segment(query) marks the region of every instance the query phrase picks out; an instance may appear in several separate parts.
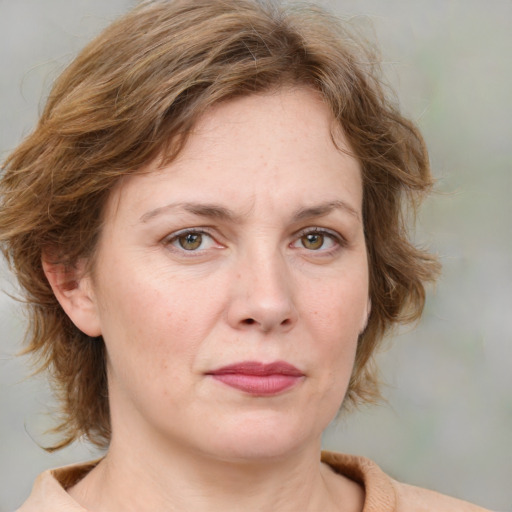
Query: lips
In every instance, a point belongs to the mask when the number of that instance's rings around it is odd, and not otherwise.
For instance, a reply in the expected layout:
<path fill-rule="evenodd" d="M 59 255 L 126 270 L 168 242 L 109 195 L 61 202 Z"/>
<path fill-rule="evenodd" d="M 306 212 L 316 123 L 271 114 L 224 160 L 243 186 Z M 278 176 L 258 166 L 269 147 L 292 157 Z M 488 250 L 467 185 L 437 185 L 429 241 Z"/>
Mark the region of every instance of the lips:
<path fill-rule="evenodd" d="M 226 385 L 253 395 L 260 396 L 269 396 L 279 394 L 295 386 L 303 379 L 304 375 L 301 371 L 294 366 L 284 361 L 277 361 L 269 364 L 265 364 L 254 361 L 245 361 L 238 363 L 226 366 L 207 373 L 208 375 Z"/>

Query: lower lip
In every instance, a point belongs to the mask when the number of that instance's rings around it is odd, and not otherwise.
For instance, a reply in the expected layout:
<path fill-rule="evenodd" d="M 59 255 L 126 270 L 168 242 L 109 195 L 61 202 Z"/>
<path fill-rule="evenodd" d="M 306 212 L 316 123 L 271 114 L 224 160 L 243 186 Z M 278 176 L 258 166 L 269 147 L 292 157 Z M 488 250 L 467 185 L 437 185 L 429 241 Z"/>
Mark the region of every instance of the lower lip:
<path fill-rule="evenodd" d="M 230 373 L 228 374 L 216 374 L 212 375 L 213 378 L 229 386 L 253 395 L 264 396 L 269 396 L 278 394 L 290 389 L 300 382 L 302 376 L 294 376 L 278 374 L 266 375 L 254 375 Z"/>

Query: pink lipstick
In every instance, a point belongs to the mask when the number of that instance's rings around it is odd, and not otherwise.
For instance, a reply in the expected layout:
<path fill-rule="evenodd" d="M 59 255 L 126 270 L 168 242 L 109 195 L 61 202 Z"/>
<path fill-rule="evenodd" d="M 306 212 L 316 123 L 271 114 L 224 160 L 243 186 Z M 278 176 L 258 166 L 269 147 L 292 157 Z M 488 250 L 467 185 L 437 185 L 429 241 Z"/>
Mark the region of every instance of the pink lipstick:
<path fill-rule="evenodd" d="M 223 367 L 207 373 L 215 379 L 229 386 L 253 395 L 262 396 L 269 396 L 278 394 L 295 386 L 305 376 L 302 372 L 292 365 L 283 361 L 277 361 L 269 364 L 265 364 L 254 361 L 245 361 Z"/>

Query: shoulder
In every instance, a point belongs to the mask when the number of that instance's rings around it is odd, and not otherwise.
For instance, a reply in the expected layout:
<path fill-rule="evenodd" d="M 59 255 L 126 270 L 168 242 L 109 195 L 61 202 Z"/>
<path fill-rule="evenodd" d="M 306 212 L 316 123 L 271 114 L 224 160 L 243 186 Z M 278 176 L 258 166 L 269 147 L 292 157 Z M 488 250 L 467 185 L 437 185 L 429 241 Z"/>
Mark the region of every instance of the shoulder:
<path fill-rule="evenodd" d="M 429 490 L 397 482 L 392 480 L 393 485 L 395 489 L 398 503 L 397 512 L 406 512 L 410 511 L 419 512 L 429 512 L 434 510 L 437 512 L 485 512 L 485 509 L 467 502 L 463 501 Z"/>
<path fill-rule="evenodd" d="M 365 489 L 365 499 L 363 512 L 486 512 L 486 509 L 439 493 L 398 482 L 387 475 L 372 461 L 367 458 L 330 452 L 322 452 L 322 462 L 326 463 L 336 472 L 356 481 Z"/>
<path fill-rule="evenodd" d="M 377 464 L 366 458 L 329 452 L 322 452 L 322 461 L 337 473 L 341 474 L 360 484 L 365 491 L 364 512 L 487 512 L 484 508 L 428 490 L 397 482 L 382 471 Z M 32 493 L 25 503 L 17 512 L 85 512 L 69 495 L 65 489 L 73 485 L 92 469 L 100 461 L 95 461 L 91 463 L 65 467 L 57 470 L 49 470 L 39 476 L 35 483 Z"/>
<path fill-rule="evenodd" d="M 76 503 L 66 491 L 66 489 L 72 486 L 82 478 L 98 464 L 99 460 L 85 464 L 77 464 L 64 467 L 57 469 L 45 471 L 36 479 L 31 493 L 29 497 L 26 501 L 16 512 L 87 512 Z"/>

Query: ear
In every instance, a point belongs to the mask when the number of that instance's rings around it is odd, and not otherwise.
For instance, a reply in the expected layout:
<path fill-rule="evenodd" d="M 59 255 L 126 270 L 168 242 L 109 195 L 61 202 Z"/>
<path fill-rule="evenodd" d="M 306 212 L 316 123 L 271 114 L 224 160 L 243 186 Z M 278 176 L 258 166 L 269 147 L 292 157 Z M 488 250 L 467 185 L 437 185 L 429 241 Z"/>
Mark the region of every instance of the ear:
<path fill-rule="evenodd" d="M 367 306 L 364 313 L 362 326 L 361 327 L 359 335 L 362 335 L 366 329 L 370 316 L 372 308 L 372 303 L 370 297 L 369 297 L 367 302 Z"/>
<path fill-rule="evenodd" d="M 50 284 L 54 294 L 64 311 L 75 325 L 79 329 L 87 335 L 91 337 L 96 337 L 101 335 L 100 322 L 97 305 L 91 278 L 85 271 L 86 265 L 85 260 L 79 261 L 76 266 L 70 267 L 62 263 L 53 263 L 43 255 L 42 264 L 44 272 Z"/>

